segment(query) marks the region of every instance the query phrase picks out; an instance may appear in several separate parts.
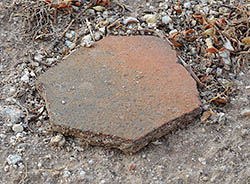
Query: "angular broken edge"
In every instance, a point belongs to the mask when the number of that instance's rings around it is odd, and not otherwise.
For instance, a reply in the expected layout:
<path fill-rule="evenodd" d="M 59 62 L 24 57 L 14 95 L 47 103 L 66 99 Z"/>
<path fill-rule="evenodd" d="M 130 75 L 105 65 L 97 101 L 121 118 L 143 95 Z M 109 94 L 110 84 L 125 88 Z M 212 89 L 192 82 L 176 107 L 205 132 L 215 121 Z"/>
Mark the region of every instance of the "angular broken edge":
<path fill-rule="evenodd" d="M 62 126 L 53 124 L 53 121 L 50 121 L 53 131 L 60 133 L 66 136 L 72 136 L 78 138 L 83 141 L 91 145 L 96 146 L 100 146 L 110 148 L 117 148 L 127 154 L 133 154 L 137 152 L 147 145 L 151 142 L 156 140 L 163 136 L 168 134 L 170 132 L 175 131 L 179 128 L 185 128 L 189 124 L 197 117 L 201 114 L 201 108 L 199 107 L 188 113 L 187 113 L 180 117 L 171 121 L 167 122 L 160 127 L 151 132 L 144 136 L 134 141 L 130 140 L 126 140 L 120 137 L 111 135 L 107 135 L 99 133 L 99 134 L 91 132 L 85 131 L 81 131 L 78 129 L 67 127 Z M 39 91 L 41 95 L 44 99 L 46 103 L 46 108 L 50 118 L 52 113 L 49 111 L 49 104 L 46 98 L 46 94 L 44 92 L 43 86 L 41 82 L 37 83 Z M 152 137 L 154 138 L 152 141 Z"/>

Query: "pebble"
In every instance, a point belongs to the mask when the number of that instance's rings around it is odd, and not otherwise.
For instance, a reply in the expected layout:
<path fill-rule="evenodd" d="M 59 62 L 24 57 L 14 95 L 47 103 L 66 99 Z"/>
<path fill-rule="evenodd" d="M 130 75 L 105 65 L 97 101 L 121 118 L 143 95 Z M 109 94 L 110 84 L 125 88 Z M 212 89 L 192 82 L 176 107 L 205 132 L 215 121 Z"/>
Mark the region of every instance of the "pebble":
<path fill-rule="evenodd" d="M 68 47 L 74 43 L 68 40 L 66 40 L 65 43 L 66 46 Z"/>
<path fill-rule="evenodd" d="M 217 68 L 216 72 L 218 76 L 221 76 L 222 75 L 222 71 L 224 71 L 220 68 Z"/>
<path fill-rule="evenodd" d="M 101 39 L 101 33 L 99 32 L 95 32 L 94 37 L 96 42 L 97 41 Z"/>
<path fill-rule="evenodd" d="M 24 83 L 29 83 L 29 74 L 26 74 L 21 77 L 21 81 L 26 82 Z"/>
<path fill-rule="evenodd" d="M 71 172 L 67 170 L 65 170 L 63 176 L 65 177 L 69 177 L 71 174 Z"/>
<path fill-rule="evenodd" d="M 23 114 L 24 113 L 20 110 L 15 108 L 7 107 L 6 107 L 4 111 L 6 117 L 10 119 L 11 122 L 15 123 L 19 122 L 20 119 Z"/>
<path fill-rule="evenodd" d="M 75 48 L 76 44 L 74 43 L 73 43 L 69 45 L 69 47 L 71 50 Z"/>
<path fill-rule="evenodd" d="M 43 57 L 41 54 L 36 55 L 34 56 L 34 60 L 40 62 L 42 61 Z"/>
<path fill-rule="evenodd" d="M 168 24 L 173 21 L 172 20 L 170 17 L 170 16 L 166 15 L 167 16 L 162 17 L 162 21 L 164 24 Z"/>
<path fill-rule="evenodd" d="M 21 156 L 17 155 L 10 155 L 7 157 L 7 161 L 9 165 L 16 164 L 19 162 L 23 161 L 22 160 Z"/>
<path fill-rule="evenodd" d="M 20 124 L 15 124 L 12 126 L 12 130 L 16 133 L 24 132 L 23 131 L 24 129 L 22 125 Z"/>
<path fill-rule="evenodd" d="M 0 65 L 0 72 L 4 71 L 4 66 L 2 65 Z"/>
<path fill-rule="evenodd" d="M 100 29 L 99 27 L 99 31 L 103 34 L 105 34 L 106 30 L 105 27 L 101 27 Z"/>
<path fill-rule="evenodd" d="M 174 29 L 170 31 L 169 34 L 170 35 L 174 33 L 175 33 L 179 32 L 175 29 Z"/>
<path fill-rule="evenodd" d="M 204 158 L 200 157 L 199 156 L 198 161 L 204 165 L 206 164 L 206 160 Z"/>
<path fill-rule="evenodd" d="M 105 180 L 101 180 L 100 183 L 101 184 L 105 184 L 107 182 Z"/>
<path fill-rule="evenodd" d="M 184 3 L 184 8 L 188 9 L 191 8 L 191 3 L 188 1 Z"/>
<path fill-rule="evenodd" d="M 49 65 L 53 64 L 57 59 L 55 58 L 47 58 L 47 60 L 46 60 Z"/>
<path fill-rule="evenodd" d="M 218 118 L 218 122 L 220 123 L 224 121 L 225 121 L 225 113 L 220 112 L 220 113 L 217 114 Z"/>
<path fill-rule="evenodd" d="M 94 164 L 94 160 L 90 159 L 92 160 L 89 160 L 88 162 L 90 165 Z"/>
<path fill-rule="evenodd" d="M 230 53 L 230 51 L 228 50 L 223 50 L 225 51 L 220 51 L 219 54 L 222 58 L 223 61 L 225 65 L 227 65 L 231 66 Z"/>
<path fill-rule="evenodd" d="M 64 35 L 69 39 L 70 39 L 74 37 L 75 33 L 76 32 L 72 30 L 71 32 L 68 32 Z"/>
<path fill-rule="evenodd" d="M 157 18 L 156 15 L 152 14 L 147 14 L 143 16 L 143 19 L 148 23 L 149 23 L 153 24 L 157 22 Z"/>
<path fill-rule="evenodd" d="M 12 96 L 16 93 L 16 88 L 14 87 L 10 87 L 9 90 L 9 94 L 7 95 Z"/>
<path fill-rule="evenodd" d="M 59 147 L 64 145 L 66 141 L 65 140 L 64 136 L 60 134 L 59 134 L 55 136 L 51 138 L 51 139 L 50 143 L 55 146 L 59 146 Z"/>
<path fill-rule="evenodd" d="M 85 176 L 86 175 L 86 171 L 85 171 L 81 169 L 79 174 L 81 175 L 79 176 Z"/>

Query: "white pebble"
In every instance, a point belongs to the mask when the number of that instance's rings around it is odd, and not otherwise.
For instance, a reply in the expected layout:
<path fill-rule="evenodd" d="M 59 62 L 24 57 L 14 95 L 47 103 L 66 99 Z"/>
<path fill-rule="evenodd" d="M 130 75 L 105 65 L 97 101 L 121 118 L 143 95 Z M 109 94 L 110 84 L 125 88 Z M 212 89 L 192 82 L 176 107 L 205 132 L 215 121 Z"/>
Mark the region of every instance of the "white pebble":
<path fill-rule="evenodd" d="M 173 21 L 172 20 L 170 17 L 170 16 L 166 15 L 167 16 L 162 17 L 162 21 L 164 24 L 168 24 Z"/>
<path fill-rule="evenodd" d="M 22 125 L 20 124 L 15 124 L 12 126 L 12 130 L 17 133 L 23 132 L 24 129 Z"/>
<path fill-rule="evenodd" d="M 65 170 L 63 176 L 65 177 L 69 177 L 71 174 L 71 172 L 67 170 Z"/>
<path fill-rule="evenodd" d="M 100 40 L 101 38 L 101 33 L 100 32 L 96 32 L 94 36 L 96 41 Z"/>
<path fill-rule="evenodd" d="M 51 138 L 51 141 L 50 141 L 52 145 L 59 146 L 63 146 L 65 143 L 66 142 L 64 136 L 60 134 L 58 135 L 57 135 Z"/>
<path fill-rule="evenodd" d="M 86 175 L 86 171 L 85 171 L 81 169 L 80 172 L 80 176 L 85 176 Z"/>
<path fill-rule="evenodd" d="M 56 58 L 47 58 L 47 60 L 46 60 L 49 65 L 50 63 L 50 65 L 56 61 Z"/>
<path fill-rule="evenodd" d="M 169 34 L 170 35 L 174 33 L 179 32 L 175 29 L 174 29 L 170 31 Z"/>
<path fill-rule="evenodd" d="M 100 183 L 101 184 L 105 184 L 107 182 L 105 180 L 101 180 Z"/>
<path fill-rule="evenodd" d="M 24 83 L 29 83 L 29 75 L 26 74 L 21 77 L 21 81 L 26 82 Z"/>
<path fill-rule="evenodd" d="M 10 155 L 7 157 L 7 161 L 9 165 L 13 164 L 17 164 L 17 163 L 22 161 L 22 160 L 21 156 L 17 155 Z"/>
<path fill-rule="evenodd" d="M 72 43 L 71 41 L 67 40 L 66 39 L 65 44 L 68 48 Z"/>
<path fill-rule="evenodd" d="M 92 159 L 87 162 L 92 165 L 94 163 L 94 159 L 93 161 Z"/>
<path fill-rule="evenodd" d="M 184 3 L 184 8 L 188 9 L 191 8 L 191 3 L 188 1 Z"/>
<path fill-rule="evenodd" d="M 106 27 L 103 27 L 99 28 L 99 31 L 103 34 L 105 34 L 106 29 L 104 28 Z"/>
<path fill-rule="evenodd" d="M 16 88 L 12 87 L 10 87 L 9 90 L 9 96 L 11 96 L 15 94 L 16 92 Z"/>
<path fill-rule="evenodd" d="M 40 54 L 36 55 L 35 54 L 34 58 L 36 61 L 41 62 L 43 58 L 44 57 Z"/>

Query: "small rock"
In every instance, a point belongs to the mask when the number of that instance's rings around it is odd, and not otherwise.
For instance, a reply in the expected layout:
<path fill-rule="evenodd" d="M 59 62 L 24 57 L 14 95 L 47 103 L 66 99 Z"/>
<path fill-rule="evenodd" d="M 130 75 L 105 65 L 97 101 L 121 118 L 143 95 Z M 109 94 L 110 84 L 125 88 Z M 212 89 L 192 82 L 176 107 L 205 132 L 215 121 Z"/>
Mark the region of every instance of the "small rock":
<path fill-rule="evenodd" d="M 206 164 L 206 160 L 204 158 L 200 157 L 198 159 L 200 163 L 202 163 L 204 166 Z"/>
<path fill-rule="evenodd" d="M 216 72 L 218 76 L 221 76 L 222 75 L 222 71 L 224 71 L 220 68 L 217 68 Z"/>
<path fill-rule="evenodd" d="M 107 182 L 105 180 L 101 180 L 100 183 L 101 184 L 105 184 Z"/>
<path fill-rule="evenodd" d="M 225 65 L 231 66 L 230 51 L 226 49 L 227 50 L 221 51 L 220 50 L 219 54 L 221 57 Z"/>
<path fill-rule="evenodd" d="M 9 166 L 7 164 L 4 168 L 4 171 L 7 172 L 9 171 Z"/>
<path fill-rule="evenodd" d="M 101 38 L 101 33 L 100 32 L 96 32 L 94 35 L 96 41 L 100 40 Z"/>
<path fill-rule="evenodd" d="M 34 60 L 40 62 L 42 61 L 43 57 L 41 54 L 36 55 L 34 56 Z"/>
<path fill-rule="evenodd" d="M 30 75 L 32 77 L 36 77 L 36 75 L 33 70 L 32 72 L 31 70 Z"/>
<path fill-rule="evenodd" d="M 143 16 L 143 19 L 148 23 L 153 23 L 153 24 L 157 22 L 157 18 L 156 15 L 152 14 L 147 14 Z"/>
<path fill-rule="evenodd" d="M 168 24 L 173 21 L 172 20 L 170 17 L 170 16 L 166 15 L 167 16 L 162 17 L 162 21 L 164 24 Z"/>
<path fill-rule="evenodd" d="M 67 170 L 65 170 L 63 176 L 65 177 L 69 177 L 71 174 L 71 172 Z"/>
<path fill-rule="evenodd" d="M 217 114 L 218 118 L 218 122 L 220 123 L 224 121 L 225 121 L 225 113 L 220 112 L 220 113 Z"/>
<path fill-rule="evenodd" d="M 191 3 L 188 1 L 184 3 L 184 8 L 188 9 L 191 8 Z"/>
<path fill-rule="evenodd" d="M 26 74 L 21 77 L 21 81 L 26 82 L 24 83 L 29 83 L 29 74 Z"/>
<path fill-rule="evenodd" d="M 69 39 L 73 38 L 74 34 L 75 36 L 75 31 L 70 31 L 72 32 L 68 32 L 64 35 Z"/>
<path fill-rule="evenodd" d="M 105 27 L 101 27 L 100 29 L 99 27 L 99 31 L 103 34 L 105 34 L 106 30 Z"/>
<path fill-rule="evenodd" d="M 86 175 L 86 171 L 85 171 L 81 169 L 79 174 L 81 175 L 79 176 L 85 176 Z"/>
<path fill-rule="evenodd" d="M 47 60 L 46 60 L 49 65 L 53 64 L 56 60 L 56 58 L 47 58 Z"/>
<path fill-rule="evenodd" d="M 68 47 L 74 43 L 68 40 L 66 40 L 65 43 L 66 46 Z"/>
<path fill-rule="evenodd" d="M 163 143 L 158 140 L 155 141 L 151 143 L 155 145 L 161 145 Z"/>
<path fill-rule="evenodd" d="M 51 139 L 50 143 L 55 146 L 59 146 L 59 147 L 64 145 L 66 141 L 65 140 L 64 136 L 60 134 L 59 134 L 55 136 L 51 138 Z"/>
<path fill-rule="evenodd" d="M 202 128 L 201 131 L 202 133 L 206 133 L 206 129 L 204 128 Z"/>
<path fill-rule="evenodd" d="M 19 162 L 23 161 L 22 160 L 21 156 L 17 155 L 10 155 L 7 157 L 7 161 L 9 165 L 16 164 Z"/>
<path fill-rule="evenodd" d="M 90 159 L 92 160 L 89 160 L 88 162 L 90 165 L 94 164 L 94 160 Z"/>
<path fill-rule="evenodd" d="M 4 66 L 2 65 L 0 65 L 0 72 L 3 72 L 4 70 Z"/>
<path fill-rule="evenodd" d="M 75 48 L 76 45 L 77 44 L 73 43 L 68 46 L 71 50 Z"/>
<path fill-rule="evenodd" d="M 18 122 L 23 114 L 24 113 L 20 110 L 15 108 L 8 107 L 6 108 L 5 109 L 5 116 L 11 120 L 11 122 L 15 123 Z"/>
<path fill-rule="evenodd" d="M 83 41 L 88 42 L 92 41 L 92 38 L 90 34 L 87 35 L 83 37 Z"/>
<path fill-rule="evenodd" d="M 201 177 L 204 182 L 205 180 L 205 182 L 209 180 L 210 179 L 206 176 L 202 176 L 204 177 Z"/>
<path fill-rule="evenodd" d="M 24 129 L 22 125 L 20 124 L 15 124 L 12 126 L 12 130 L 16 133 L 24 132 L 23 131 Z"/>
<path fill-rule="evenodd" d="M 174 29 L 170 31 L 169 34 L 170 35 L 174 33 L 179 32 L 175 29 Z"/>
<path fill-rule="evenodd" d="M 16 88 L 14 87 L 10 87 L 9 90 L 9 96 L 13 96 L 16 92 Z"/>

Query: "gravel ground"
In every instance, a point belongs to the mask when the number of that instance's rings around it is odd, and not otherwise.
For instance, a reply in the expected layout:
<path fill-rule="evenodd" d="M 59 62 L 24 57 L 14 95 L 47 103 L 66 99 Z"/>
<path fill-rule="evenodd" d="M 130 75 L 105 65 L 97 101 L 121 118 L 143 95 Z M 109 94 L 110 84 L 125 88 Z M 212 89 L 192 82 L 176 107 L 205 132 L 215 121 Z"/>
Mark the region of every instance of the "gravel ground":
<path fill-rule="evenodd" d="M 249 129 L 250 109 L 249 105 L 250 97 L 249 34 L 249 4 L 239 1 L 245 9 L 237 5 L 238 1 L 181 1 L 180 6 L 174 1 L 124 1 L 132 11 L 122 10 L 123 4 L 112 3 L 110 8 L 95 7 L 80 14 L 87 5 L 82 8 L 74 7 L 71 15 L 61 11 L 57 11 L 57 23 L 53 24 L 53 8 L 41 1 L 13 1 L 1 0 L 0 5 L 0 179 L 1 183 L 122 183 L 250 183 L 250 156 L 249 152 L 250 142 Z M 186 128 L 172 133 L 149 145 L 134 155 L 124 155 L 121 151 L 89 146 L 72 137 L 64 137 L 51 131 L 48 118 L 43 99 L 39 95 L 35 82 L 36 78 L 50 67 L 55 65 L 73 50 L 81 46 L 90 47 L 96 41 L 110 34 L 115 35 L 154 35 L 169 41 L 177 51 L 180 57 L 180 61 L 197 78 L 203 109 L 200 119 L 196 120 Z M 203 20 L 209 21 L 215 30 L 211 30 Z M 71 20 L 77 15 L 76 21 Z"/>

